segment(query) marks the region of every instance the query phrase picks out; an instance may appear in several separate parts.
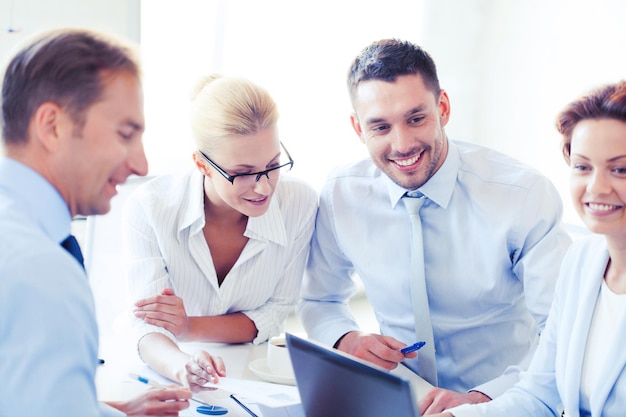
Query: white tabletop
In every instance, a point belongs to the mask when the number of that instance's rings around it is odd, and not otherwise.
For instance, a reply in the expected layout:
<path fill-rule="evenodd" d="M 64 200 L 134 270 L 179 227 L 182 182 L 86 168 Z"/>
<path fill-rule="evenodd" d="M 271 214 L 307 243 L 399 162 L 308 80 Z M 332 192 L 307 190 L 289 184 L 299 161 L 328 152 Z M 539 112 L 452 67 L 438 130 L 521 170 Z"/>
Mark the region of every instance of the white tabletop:
<path fill-rule="evenodd" d="M 109 400 L 114 401 L 125 400 L 135 397 L 151 387 L 131 379 L 129 374 L 134 373 L 164 384 L 173 383 L 159 376 L 142 362 L 135 354 L 122 356 L 118 355 L 112 356 L 110 354 L 106 356 L 104 365 L 99 366 L 96 377 L 96 385 L 99 399 L 103 401 Z M 263 381 L 248 368 L 248 364 L 256 359 L 264 358 L 266 354 L 267 344 L 258 345 L 246 344 L 229 345 L 225 344 L 201 343 L 179 344 L 183 350 L 190 353 L 203 349 L 215 356 L 222 356 L 226 365 L 227 375 L 232 378 L 239 378 L 247 380 Z M 230 398 L 219 391 L 199 393 L 195 393 L 194 396 L 213 405 L 223 406 L 228 409 L 227 417 L 251 417 Z M 181 416 L 203 416 L 195 411 L 200 404 L 192 400 L 188 409 L 180 413 Z"/>
<path fill-rule="evenodd" d="M 139 382 L 131 380 L 128 373 L 134 373 L 164 383 L 168 382 L 142 363 L 136 354 L 124 355 L 117 354 L 113 356 L 109 355 L 105 358 L 106 363 L 100 366 L 97 372 L 96 383 L 99 399 L 104 401 L 108 400 L 116 401 L 129 399 L 138 395 L 150 387 Z M 243 344 L 234 345 L 207 343 L 188 343 L 180 345 L 183 350 L 190 353 L 203 349 L 214 355 L 221 356 L 226 364 L 227 375 L 231 378 L 266 382 L 249 369 L 249 364 L 253 361 L 266 357 L 267 343 L 261 345 Z M 225 407 L 229 410 L 225 417 L 251 417 L 248 413 L 239 406 L 226 394 L 221 391 L 209 391 L 193 395 L 211 404 Z M 412 381 L 418 398 L 432 386 L 405 367 L 400 365 L 393 373 L 400 375 Z M 183 416 L 203 416 L 195 410 L 200 404 L 192 400 L 190 407 L 179 415 Z M 252 404 L 252 409 L 260 415 L 257 408 Z M 288 390 L 294 387 L 285 386 Z"/>

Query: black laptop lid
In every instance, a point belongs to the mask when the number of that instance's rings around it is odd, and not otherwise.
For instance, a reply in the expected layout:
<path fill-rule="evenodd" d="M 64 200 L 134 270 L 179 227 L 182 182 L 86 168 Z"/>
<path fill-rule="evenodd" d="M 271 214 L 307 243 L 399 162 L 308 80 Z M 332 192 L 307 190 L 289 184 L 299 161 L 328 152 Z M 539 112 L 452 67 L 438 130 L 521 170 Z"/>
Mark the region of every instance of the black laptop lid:
<path fill-rule="evenodd" d="M 326 347 L 314 341 L 306 340 L 287 333 L 286 339 L 296 378 L 297 385 L 306 417 L 418 417 L 417 404 L 409 381 L 337 350 Z"/>

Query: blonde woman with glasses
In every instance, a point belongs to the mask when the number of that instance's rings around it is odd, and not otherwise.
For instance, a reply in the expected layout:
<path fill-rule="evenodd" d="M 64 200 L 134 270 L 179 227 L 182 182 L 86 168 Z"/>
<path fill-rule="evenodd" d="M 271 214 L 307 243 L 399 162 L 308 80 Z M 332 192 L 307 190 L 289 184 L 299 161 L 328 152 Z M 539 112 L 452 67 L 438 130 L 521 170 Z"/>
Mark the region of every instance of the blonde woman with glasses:
<path fill-rule="evenodd" d="M 131 296 L 136 300 L 134 313 L 138 331 L 138 350 L 142 360 L 160 374 L 197 391 L 206 383 L 226 375 L 226 369 L 222 359 L 202 350 L 192 356 L 179 349 L 178 342 L 262 343 L 281 332 L 284 321 L 297 301 L 313 228 L 318 196 L 309 185 L 285 174 L 295 162 L 279 138 L 277 127 L 278 113 L 276 104 L 264 89 L 245 79 L 211 74 L 200 82 L 192 98 L 192 130 L 198 150 L 193 153 L 194 169 L 182 176 L 167 175 L 155 178 L 139 188 L 130 198 L 125 211 L 125 230 L 129 256 L 129 277 Z"/>

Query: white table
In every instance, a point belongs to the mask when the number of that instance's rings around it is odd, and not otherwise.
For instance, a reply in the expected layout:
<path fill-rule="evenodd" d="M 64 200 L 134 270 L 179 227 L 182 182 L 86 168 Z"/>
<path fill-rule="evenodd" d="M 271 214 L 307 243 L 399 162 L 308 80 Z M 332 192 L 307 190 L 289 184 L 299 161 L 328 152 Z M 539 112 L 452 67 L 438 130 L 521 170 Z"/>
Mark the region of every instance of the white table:
<path fill-rule="evenodd" d="M 135 373 L 150 378 L 157 379 L 161 382 L 167 381 L 160 377 L 139 360 L 132 350 L 125 349 L 123 355 L 118 354 L 106 357 L 106 363 L 99 367 L 96 378 L 96 384 L 100 400 L 125 400 L 136 396 L 145 391 L 149 386 L 130 379 L 129 373 Z M 250 362 L 266 356 L 267 344 L 258 345 L 246 344 L 236 345 L 205 343 L 193 343 L 189 344 L 181 344 L 181 348 L 189 353 L 203 349 L 224 359 L 229 377 L 258 381 L 264 381 L 252 372 L 248 366 Z M 251 417 L 248 413 L 240 407 L 230 398 L 219 391 L 209 392 L 211 391 L 193 395 L 212 404 L 225 407 L 230 411 L 224 416 L 229 417 Z M 412 381 L 418 397 L 424 394 L 432 386 L 404 366 L 399 366 L 393 373 L 400 375 Z M 197 402 L 191 401 L 190 407 L 180 414 L 182 416 L 203 416 L 196 412 Z"/>
<path fill-rule="evenodd" d="M 168 384 L 167 380 L 159 376 L 142 362 L 131 350 L 129 355 L 119 355 L 111 356 L 110 353 L 105 357 L 106 363 L 98 368 L 96 379 L 99 400 L 125 400 L 135 397 L 151 387 L 133 380 L 128 375 L 133 373 Z M 203 348 L 215 356 L 220 356 L 224 359 L 229 377 L 261 381 L 248 367 L 249 363 L 256 359 L 265 357 L 267 344 L 258 345 L 246 344 L 236 345 L 201 343 L 193 343 L 189 344 L 181 344 L 181 348 L 190 354 Z M 226 407 L 229 411 L 225 417 L 251 417 L 231 399 L 223 394 L 217 395 L 217 391 L 198 393 L 193 395 L 209 403 Z M 196 407 L 202 405 L 192 400 L 188 409 L 181 413 L 181 416 L 203 416 L 195 411 Z"/>

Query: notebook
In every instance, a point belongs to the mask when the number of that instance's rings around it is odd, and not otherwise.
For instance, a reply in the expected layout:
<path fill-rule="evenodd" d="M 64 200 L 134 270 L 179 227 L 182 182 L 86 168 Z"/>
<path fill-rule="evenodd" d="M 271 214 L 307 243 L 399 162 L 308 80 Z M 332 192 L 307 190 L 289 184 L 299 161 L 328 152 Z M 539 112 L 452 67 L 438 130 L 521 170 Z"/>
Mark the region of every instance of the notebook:
<path fill-rule="evenodd" d="M 307 417 L 379 417 L 383 416 L 406 417 L 420 417 L 413 387 L 409 380 L 349 355 L 316 342 L 287 333 L 286 339 L 304 412 Z"/>

